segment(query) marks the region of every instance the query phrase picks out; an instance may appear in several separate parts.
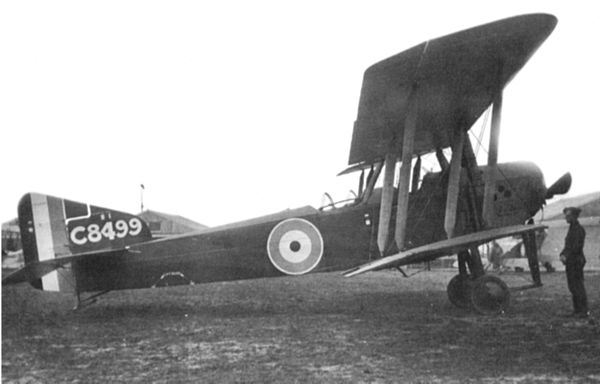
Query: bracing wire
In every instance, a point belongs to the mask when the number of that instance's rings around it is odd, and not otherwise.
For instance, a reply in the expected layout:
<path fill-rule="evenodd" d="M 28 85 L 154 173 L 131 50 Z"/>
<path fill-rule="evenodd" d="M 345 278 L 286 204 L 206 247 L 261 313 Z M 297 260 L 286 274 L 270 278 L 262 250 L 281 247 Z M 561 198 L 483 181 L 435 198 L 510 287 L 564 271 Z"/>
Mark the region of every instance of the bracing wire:
<path fill-rule="evenodd" d="M 484 115 L 484 119 L 482 123 L 482 127 L 478 138 L 474 135 L 473 135 L 477 141 L 477 146 L 475 152 L 475 157 L 477 157 L 479 150 L 482 146 L 483 137 L 485 133 L 487 127 L 487 123 L 489 118 L 491 108 L 489 108 L 485 111 Z"/>
<path fill-rule="evenodd" d="M 515 194 L 524 206 L 525 202 L 523 197 L 519 194 L 517 189 L 513 187 L 513 186 L 508 178 L 502 170 L 498 167 L 496 168 L 504 180 L 515 193 Z M 469 132 L 473 138 L 477 141 L 478 147 L 482 148 L 485 153 L 488 154 L 489 152 L 488 150 L 482 142 L 482 136 L 481 134 L 479 138 L 473 133 L 470 130 Z M 485 121 L 487 121 L 490 109 L 488 109 L 484 118 Z M 477 152 L 476 155 L 477 157 Z"/>

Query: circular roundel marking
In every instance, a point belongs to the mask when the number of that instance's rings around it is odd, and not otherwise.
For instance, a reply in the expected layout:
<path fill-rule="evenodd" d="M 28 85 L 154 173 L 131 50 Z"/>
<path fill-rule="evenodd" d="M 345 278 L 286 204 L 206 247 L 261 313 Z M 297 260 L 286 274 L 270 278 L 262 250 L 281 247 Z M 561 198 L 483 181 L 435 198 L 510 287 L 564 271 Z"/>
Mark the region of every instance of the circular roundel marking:
<path fill-rule="evenodd" d="M 298 218 L 292 218 L 279 222 L 271 231 L 267 243 L 267 250 L 270 261 L 278 270 L 286 274 L 293 275 L 301 275 L 309 272 L 317 266 L 321 259 L 323 252 L 323 239 L 317 227 L 307 220 Z"/>

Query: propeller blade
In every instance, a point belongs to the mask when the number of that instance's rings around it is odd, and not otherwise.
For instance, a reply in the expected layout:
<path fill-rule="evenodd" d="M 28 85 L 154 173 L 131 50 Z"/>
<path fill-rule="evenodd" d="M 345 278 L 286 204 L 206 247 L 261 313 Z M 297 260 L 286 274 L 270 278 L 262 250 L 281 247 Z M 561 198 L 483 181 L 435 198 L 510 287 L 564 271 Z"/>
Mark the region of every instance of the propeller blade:
<path fill-rule="evenodd" d="M 568 172 L 562 176 L 553 184 L 548 188 L 546 192 L 545 199 L 549 199 L 558 194 L 564 194 L 568 192 L 571 186 L 572 180 L 571 174 Z"/>

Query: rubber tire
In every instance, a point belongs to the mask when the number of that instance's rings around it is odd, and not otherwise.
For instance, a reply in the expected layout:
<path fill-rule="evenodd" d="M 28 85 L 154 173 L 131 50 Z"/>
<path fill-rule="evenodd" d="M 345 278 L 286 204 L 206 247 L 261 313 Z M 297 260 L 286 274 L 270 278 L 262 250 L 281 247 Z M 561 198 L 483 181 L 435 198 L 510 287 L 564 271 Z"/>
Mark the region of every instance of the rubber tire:
<path fill-rule="evenodd" d="M 485 275 L 476 279 L 472 282 L 471 297 L 471 303 L 474 310 L 481 314 L 488 315 L 495 315 L 504 313 L 508 308 L 510 301 L 510 292 L 508 286 L 498 277 L 489 275 Z"/>
<path fill-rule="evenodd" d="M 447 292 L 449 300 L 452 304 L 458 307 L 463 309 L 467 309 L 471 308 L 471 279 L 469 275 L 462 275 L 460 274 L 453 277 L 448 284 L 447 288 Z"/>

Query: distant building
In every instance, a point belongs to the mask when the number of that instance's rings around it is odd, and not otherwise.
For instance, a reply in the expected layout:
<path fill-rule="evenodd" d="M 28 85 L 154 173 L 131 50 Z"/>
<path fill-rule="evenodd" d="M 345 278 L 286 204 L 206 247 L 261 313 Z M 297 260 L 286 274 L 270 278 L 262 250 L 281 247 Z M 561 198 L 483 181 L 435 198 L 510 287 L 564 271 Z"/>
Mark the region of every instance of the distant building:
<path fill-rule="evenodd" d="M 209 227 L 180 216 L 167 214 L 150 210 L 146 210 L 138 215 L 142 219 L 147 222 L 154 237 L 165 237 L 202 230 Z M 2 224 L 2 267 L 11 269 L 23 267 L 23 257 L 20 232 L 17 218 Z"/>
<path fill-rule="evenodd" d="M 16 218 L 8 222 L 3 223 L 1 228 L 2 244 L 1 242 L 3 256 L 7 252 L 12 252 L 17 251 L 21 249 L 21 239 L 20 232 L 18 224 L 18 220 Z"/>
<path fill-rule="evenodd" d="M 137 215 L 145 221 L 146 221 L 153 235 L 159 237 L 164 237 L 187 233 L 190 232 L 199 231 L 208 228 L 207 226 L 177 215 L 172 215 L 160 212 L 149 210 L 145 210 Z"/>
<path fill-rule="evenodd" d="M 20 232 L 17 219 L 16 218 L 8 222 L 2 224 L 2 268 L 17 269 L 24 265 L 23 257 Z"/>

